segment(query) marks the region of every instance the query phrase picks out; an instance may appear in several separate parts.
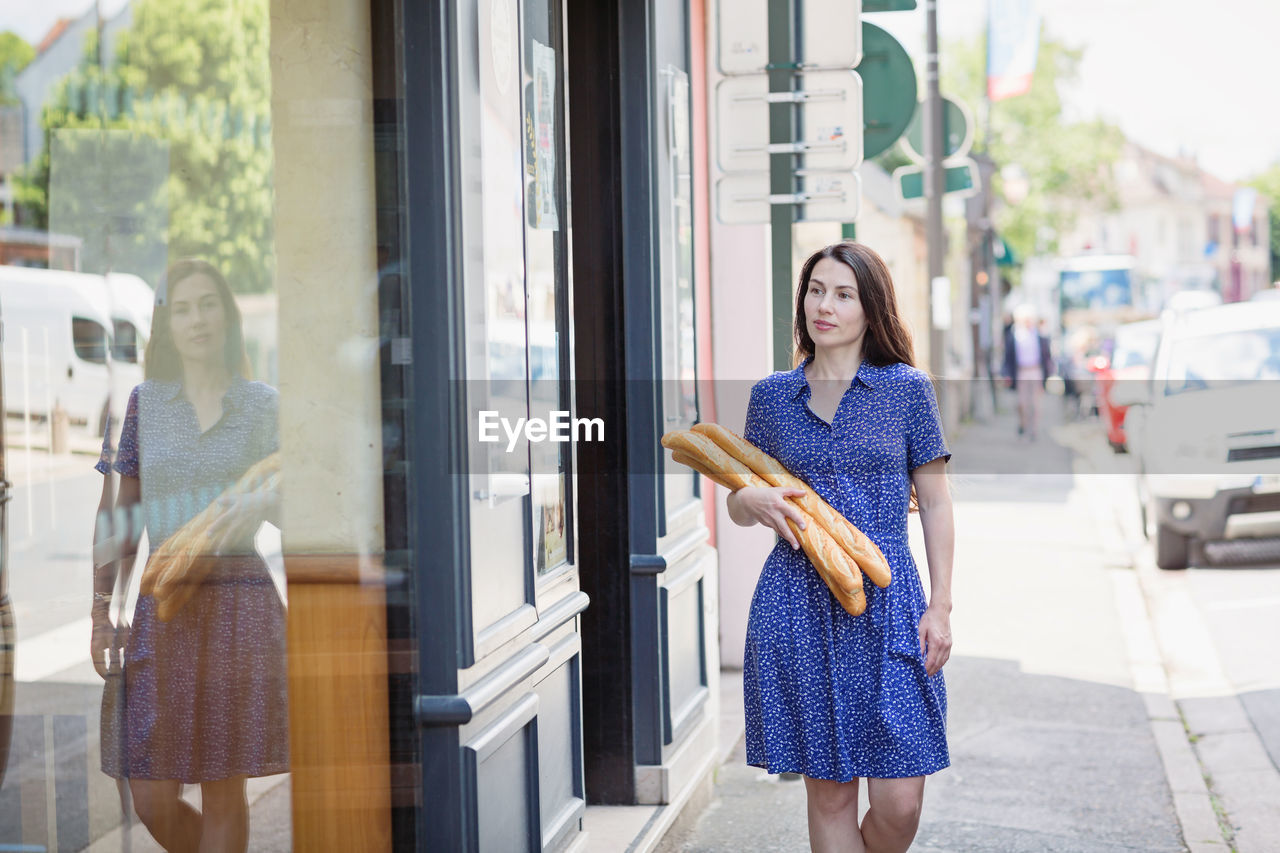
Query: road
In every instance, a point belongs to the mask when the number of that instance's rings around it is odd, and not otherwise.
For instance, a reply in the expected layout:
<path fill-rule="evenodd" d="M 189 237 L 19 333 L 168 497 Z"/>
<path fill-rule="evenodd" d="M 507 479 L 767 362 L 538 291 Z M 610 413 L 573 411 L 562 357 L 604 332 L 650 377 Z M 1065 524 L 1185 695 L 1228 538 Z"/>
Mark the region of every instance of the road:
<path fill-rule="evenodd" d="M 1104 490 L 1115 531 L 1141 585 L 1165 676 L 1165 691 L 1177 712 L 1213 803 L 1226 841 L 1241 851 L 1276 849 L 1280 832 L 1280 702 L 1280 564 L 1195 565 L 1184 571 L 1163 571 L 1155 566 L 1153 546 L 1142 536 L 1139 506 L 1132 478 L 1132 461 L 1106 451 L 1097 432 L 1082 425 L 1059 433 L 1093 469 L 1117 472 L 1092 478 L 1110 486 Z"/>

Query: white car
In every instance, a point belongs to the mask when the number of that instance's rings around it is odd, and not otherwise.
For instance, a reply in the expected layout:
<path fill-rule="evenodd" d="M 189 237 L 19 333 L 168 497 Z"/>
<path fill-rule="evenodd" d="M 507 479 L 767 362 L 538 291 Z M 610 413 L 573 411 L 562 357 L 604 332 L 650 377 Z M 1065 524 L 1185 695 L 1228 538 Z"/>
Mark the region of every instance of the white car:
<path fill-rule="evenodd" d="M 1231 551 L 1230 542 L 1264 555 L 1272 544 L 1280 556 L 1280 301 L 1229 304 L 1166 317 L 1150 380 L 1115 388 L 1116 403 L 1131 406 L 1126 426 L 1138 464 L 1138 487 L 1144 513 L 1144 530 L 1155 539 L 1156 564 L 1164 569 L 1181 569 L 1203 557 L 1202 549 Z"/>

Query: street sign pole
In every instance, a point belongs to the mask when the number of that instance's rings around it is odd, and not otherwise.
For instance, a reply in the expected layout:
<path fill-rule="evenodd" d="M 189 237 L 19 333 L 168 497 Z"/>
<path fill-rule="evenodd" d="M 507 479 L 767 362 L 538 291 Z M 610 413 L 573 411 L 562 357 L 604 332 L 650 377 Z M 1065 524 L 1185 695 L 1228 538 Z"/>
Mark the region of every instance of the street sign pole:
<path fill-rule="evenodd" d="M 944 367 L 942 330 L 936 327 L 933 305 L 935 288 L 944 274 L 944 257 L 942 207 L 944 180 L 942 127 L 943 115 L 939 86 L 937 17 L 937 0 L 926 0 L 927 49 L 926 66 L 926 93 L 923 129 L 925 154 L 924 186 L 927 206 L 926 225 L 927 259 L 929 286 L 928 310 L 930 340 L 929 371 L 936 378 L 941 377 Z"/>
<path fill-rule="evenodd" d="M 773 363 L 775 371 L 791 369 L 792 335 L 792 230 L 794 211 L 792 204 L 771 204 L 772 299 Z M 796 53 L 796 0 L 769 0 L 768 25 L 768 75 L 770 92 L 789 92 L 800 58 Z M 790 103 L 780 101 L 769 104 L 770 144 L 779 145 L 797 140 L 795 111 Z M 770 154 L 770 194 L 775 195 L 790 195 L 794 193 L 795 153 L 776 151 Z"/>

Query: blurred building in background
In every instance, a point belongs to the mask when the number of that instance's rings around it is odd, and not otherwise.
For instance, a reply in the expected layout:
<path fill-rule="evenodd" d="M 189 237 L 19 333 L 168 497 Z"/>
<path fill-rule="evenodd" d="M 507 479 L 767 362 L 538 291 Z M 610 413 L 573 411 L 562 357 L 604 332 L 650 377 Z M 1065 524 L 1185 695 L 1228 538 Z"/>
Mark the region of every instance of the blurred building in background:
<path fill-rule="evenodd" d="M 1080 208 L 1075 229 L 1060 237 L 1059 250 L 1064 257 L 1088 253 L 1129 254 L 1135 258 L 1134 283 L 1149 310 L 1158 311 L 1171 294 L 1183 290 L 1207 289 L 1219 292 L 1225 302 L 1246 299 L 1253 293 L 1270 285 L 1271 273 L 1268 248 L 1269 214 L 1265 199 L 1249 188 L 1228 183 L 1206 172 L 1193 157 L 1167 157 L 1129 140 L 1112 170 L 1114 181 L 1114 207 L 1104 202 Z"/>

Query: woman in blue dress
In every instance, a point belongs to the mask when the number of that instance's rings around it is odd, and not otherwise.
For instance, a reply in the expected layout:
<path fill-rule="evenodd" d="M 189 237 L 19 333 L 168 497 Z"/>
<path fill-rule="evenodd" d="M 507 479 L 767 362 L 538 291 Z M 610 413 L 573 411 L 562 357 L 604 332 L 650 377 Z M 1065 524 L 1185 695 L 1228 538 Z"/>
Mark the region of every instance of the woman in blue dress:
<path fill-rule="evenodd" d="M 863 245 L 847 242 L 826 247 L 808 258 L 801 271 L 794 322 L 798 367 L 769 376 L 752 387 L 744 437 L 781 462 L 876 543 L 890 565 L 893 580 L 885 590 L 866 582 L 867 611 L 854 618 L 835 601 L 785 522 L 802 518 L 788 497 L 800 494 L 787 488 L 743 488 L 729 495 L 728 512 L 738 525 L 764 524 L 780 536 L 764 566 L 750 607 L 744 662 L 747 761 L 771 773 L 802 773 L 806 782 L 810 841 L 813 851 L 907 851 L 918 828 L 926 776 L 950 765 L 945 731 L 946 695 L 941 669 L 950 653 L 951 577 L 954 529 L 945 465 L 950 456 L 943 435 L 934 390 L 927 374 L 913 366 L 911 337 L 899 315 L 889 269 L 877 254 Z M 931 592 L 927 600 L 908 543 L 907 520 L 913 498 L 921 515 Z M 870 808 L 859 827 L 858 800 L 860 779 L 865 777 Z"/>
<path fill-rule="evenodd" d="M 113 466 L 108 443 L 96 468 L 104 474 L 118 471 L 120 483 L 113 503 L 109 476 L 105 482 L 94 542 L 115 541 L 115 553 L 95 568 L 92 655 L 101 675 L 117 679 L 113 713 L 104 715 L 102 758 L 104 773 L 127 781 L 136 812 L 156 840 L 168 851 L 245 851 L 248 843 L 247 778 L 282 773 L 288 770 L 288 717 L 284 608 L 264 561 L 255 550 L 254 537 L 264 520 L 279 524 L 279 494 L 268 489 L 220 498 L 250 467 L 278 449 L 277 392 L 267 384 L 246 380 L 247 362 L 239 312 L 225 278 L 206 261 L 187 260 L 171 266 L 158 293 L 151 338 L 146 351 L 146 379 L 130 396 Z M 167 621 L 160 620 L 156 598 L 144 593 L 138 599 L 130 626 L 112 627 L 109 616 L 113 590 L 124 590 L 142 530 L 146 529 L 152 552 L 216 499 L 223 509 L 207 530 L 209 569 L 191 599 Z M 201 785 L 200 811 L 181 798 L 182 784 Z M 123 634 L 122 675 L 107 657 Z"/>

